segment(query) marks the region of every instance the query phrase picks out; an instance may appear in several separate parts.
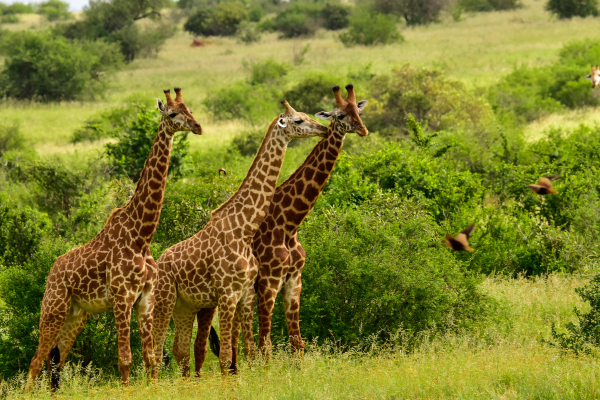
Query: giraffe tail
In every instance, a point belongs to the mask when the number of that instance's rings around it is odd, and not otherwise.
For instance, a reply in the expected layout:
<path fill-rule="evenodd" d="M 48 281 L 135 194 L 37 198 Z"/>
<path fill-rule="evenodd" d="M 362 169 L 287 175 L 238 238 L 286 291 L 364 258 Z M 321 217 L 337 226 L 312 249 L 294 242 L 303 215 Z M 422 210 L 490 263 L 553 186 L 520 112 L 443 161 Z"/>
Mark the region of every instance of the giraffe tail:
<path fill-rule="evenodd" d="M 209 345 L 211 350 L 215 356 L 219 357 L 220 351 L 220 340 L 218 335 L 215 329 L 211 326 L 209 337 Z"/>

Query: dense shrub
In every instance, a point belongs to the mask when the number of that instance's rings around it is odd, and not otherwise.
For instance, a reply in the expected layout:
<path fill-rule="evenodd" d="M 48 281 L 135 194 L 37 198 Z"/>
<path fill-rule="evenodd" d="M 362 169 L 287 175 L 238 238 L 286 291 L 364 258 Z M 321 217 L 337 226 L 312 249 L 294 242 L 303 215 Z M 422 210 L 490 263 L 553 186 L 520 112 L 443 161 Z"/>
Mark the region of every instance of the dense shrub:
<path fill-rule="evenodd" d="M 192 15 L 184 25 L 184 29 L 192 34 L 206 36 L 231 36 L 236 33 L 239 25 L 244 21 L 248 20 L 248 13 L 243 3 L 238 1 L 230 2 L 220 3 L 214 7 L 201 7 Z"/>
<path fill-rule="evenodd" d="M 260 146 L 265 135 L 265 132 L 261 129 L 243 132 L 235 136 L 232 140 L 232 145 L 241 155 L 246 156 L 254 156 Z"/>
<path fill-rule="evenodd" d="M 347 27 L 349 23 L 350 9 L 349 7 L 341 4 L 333 3 L 327 3 L 324 7 L 322 11 L 323 18 L 324 22 L 324 28 L 331 30 L 339 30 Z"/>
<path fill-rule="evenodd" d="M 461 0 L 457 3 L 466 11 L 483 12 L 489 11 L 493 11 L 510 10 L 522 7 L 520 0 Z"/>
<path fill-rule="evenodd" d="M 257 124 L 260 122 L 266 122 L 278 115 L 280 105 L 277 99 L 281 99 L 281 94 L 276 87 L 265 85 L 251 85 L 241 81 L 221 89 L 211 94 L 204 102 L 205 107 L 212 113 L 217 120 L 242 119 L 252 124 Z"/>
<path fill-rule="evenodd" d="M 278 14 L 272 23 L 274 29 L 280 32 L 281 37 L 286 38 L 290 38 L 302 36 L 312 36 L 323 24 L 322 7 L 317 4 L 313 4 L 301 2 L 294 2 L 287 6 L 283 11 Z"/>
<path fill-rule="evenodd" d="M 545 6 L 546 10 L 562 19 L 576 17 L 598 16 L 598 4 L 597 0 L 548 0 Z"/>
<path fill-rule="evenodd" d="M 135 182 L 138 180 L 158 131 L 160 119 L 155 109 L 139 105 L 137 109 L 137 115 L 121 131 L 112 132 L 117 141 L 105 144 L 105 151 L 114 176 L 125 176 Z M 183 132 L 176 135 L 173 140 L 169 165 L 169 174 L 176 177 L 182 174 L 189 145 L 187 138 L 188 132 Z"/>
<path fill-rule="evenodd" d="M 6 57 L 4 64 L 4 68 L 0 73 L 0 95 L 22 99 L 31 99 L 51 101 L 70 100 L 84 96 L 92 96 L 102 91 L 103 85 L 102 74 L 120 65 L 121 57 L 115 46 L 100 42 L 92 44 L 86 43 L 73 43 L 61 37 L 55 37 L 47 32 L 38 33 L 27 31 L 21 31 L 17 34 L 5 35 L 0 50 Z"/>
<path fill-rule="evenodd" d="M 238 41 L 245 44 L 249 44 L 261 41 L 261 35 L 256 23 L 254 22 L 244 21 L 239 24 L 237 32 L 237 37 Z"/>
<path fill-rule="evenodd" d="M 597 354 L 600 343 L 600 275 L 595 275 L 588 284 L 580 288 L 575 289 L 581 300 L 587 302 L 591 306 L 590 311 L 585 312 L 575 307 L 574 313 L 578 320 L 577 324 L 570 322 L 565 325 L 566 332 L 558 333 L 554 321 L 552 324 L 552 339 L 548 343 L 563 350 L 573 352 L 577 355 L 590 354 Z"/>
<path fill-rule="evenodd" d="M 24 135 L 21 133 L 19 124 L 14 124 L 10 125 L 0 124 L 0 158 L 7 152 L 17 150 L 21 150 L 25 148 L 25 140 Z"/>
<path fill-rule="evenodd" d="M 339 38 L 345 46 L 362 45 L 370 45 L 387 44 L 404 40 L 398 29 L 395 17 L 383 14 L 369 12 L 365 10 L 361 11 L 355 11 L 350 18 L 348 30 L 340 34 Z"/>
<path fill-rule="evenodd" d="M 336 85 L 339 85 L 340 81 L 338 78 L 321 74 L 313 74 L 306 77 L 284 93 L 284 98 L 297 110 L 314 114 L 320 111 L 329 111 L 332 107 L 332 95 L 331 88 Z"/>
<path fill-rule="evenodd" d="M 396 15 L 405 19 L 407 25 L 413 25 L 426 24 L 438 21 L 439 14 L 446 4 L 447 0 L 373 0 L 373 6 L 374 10 L 380 13 Z"/>
<path fill-rule="evenodd" d="M 406 117 L 408 113 L 412 114 L 419 122 L 431 130 L 458 129 L 481 129 L 487 126 L 493 119 L 493 113 L 485 99 L 477 96 L 460 82 L 446 77 L 443 72 L 439 70 L 406 65 L 395 70 L 389 75 L 379 75 L 371 81 L 371 94 L 373 98 L 369 103 L 368 111 L 363 118 L 370 131 L 377 131 L 387 137 L 396 137 L 400 134 L 407 133 L 406 126 Z"/>
<path fill-rule="evenodd" d="M 33 4 L 26 4 L 18 2 L 11 3 L 13 4 L 0 3 L 0 15 L 12 15 L 21 14 L 34 13 L 35 11 Z"/>
<path fill-rule="evenodd" d="M 270 57 L 266 59 L 251 63 L 244 62 L 244 66 L 250 70 L 250 74 L 249 83 L 252 85 L 256 85 L 267 84 L 271 85 L 279 82 L 281 78 L 285 76 L 291 68 L 288 64 L 279 62 Z"/>
<path fill-rule="evenodd" d="M 38 5 L 37 13 L 42 15 L 46 17 L 49 21 L 55 21 L 61 19 L 67 19 L 72 18 L 72 14 L 68 11 L 69 9 L 69 4 L 60 0 L 48 0 L 43 2 Z"/>
<path fill-rule="evenodd" d="M 404 201 L 395 196 L 378 196 L 357 208 L 329 209 L 308 218 L 298 234 L 306 253 L 306 265 L 303 272 L 302 306 L 300 310 L 303 337 L 307 340 L 333 338 L 351 345 L 372 335 L 387 337 L 402 329 L 411 340 L 419 333 L 438 334 L 471 328 L 486 317 L 486 309 L 492 304 L 477 290 L 478 279 L 466 272 L 441 243 L 442 232 L 418 201 Z M 279 304 L 274 314 L 273 334 L 284 331 L 284 315 Z"/>

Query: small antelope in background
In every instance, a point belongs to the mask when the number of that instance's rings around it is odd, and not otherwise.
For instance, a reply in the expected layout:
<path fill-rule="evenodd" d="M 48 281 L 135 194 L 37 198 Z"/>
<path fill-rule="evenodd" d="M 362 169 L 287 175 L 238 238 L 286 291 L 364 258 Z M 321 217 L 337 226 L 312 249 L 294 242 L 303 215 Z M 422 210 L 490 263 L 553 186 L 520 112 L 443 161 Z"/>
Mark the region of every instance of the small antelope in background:
<path fill-rule="evenodd" d="M 598 86 L 600 86 L 600 69 L 598 65 L 594 68 L 593 64 L 591 67 L 591 73 L 586 76 L 586 79 L 591 80 L 592 85 L 592 89 Z"/>

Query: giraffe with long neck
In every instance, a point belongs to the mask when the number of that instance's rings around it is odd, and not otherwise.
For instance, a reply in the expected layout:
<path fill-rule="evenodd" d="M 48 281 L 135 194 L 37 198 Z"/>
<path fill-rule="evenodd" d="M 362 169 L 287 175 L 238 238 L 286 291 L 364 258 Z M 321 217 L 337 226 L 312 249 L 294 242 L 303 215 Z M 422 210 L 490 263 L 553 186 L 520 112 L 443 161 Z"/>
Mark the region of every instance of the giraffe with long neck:
<path fill-rule="evenodd" d="M 158 260 L 159 267 L 154 318 L 155 355 L 161 357 L 169 321 L 173 317 L 175 328 L 173 354 L 179 365 L 184 376 L 189 376 L 190 347 L 194 318 L 198 312 L 211 321 L 218 306 L 220 330 L 225 342 L 219 356 L 222 373 L 226 376 L 232 361 L 231 336 L 234 317 L 244 321 L 245 353 L 251 357 L 254 350 L 252 326 L 245 317 L 252 312 L 254 304 L 254 284 L 258 271 L 258 263 L 252 252 L 252 240 L 266 214 L 273 196 L 287 146 L 291 139 L 325 135 L 327 128 L 303 114 L 297 112 L 284 100 L 286 111 L 271 123 L 246 177 L 232 197 L 213 212 L 207 225 L 196 235 L 167 249 Z M 153 377 L 158 377 L 159 368 L 154 368 Z"/>
<path fill-rule="evenodd" d="M 267 214 L 253 240 L 253 252 L 259 263 L 259 272 L 255 287 L 257 291 L 259 320 L 259 349 L 269 355 L 271 347 L 270 334 L 273 309 L 277 294 L 281 292 L 283 296 L 288 333 L 293 350 L 303 351 L 304 345 L 300 333 L 299 318 L 301 275 L 305 260 L 305 253 L 297 237 L 298 228 L 315 204 L 329 177 L 339 156 L 347 133 L 357 133 L 360 137 L 369 134 L 360 117 L 367 101 L 356 102 L 353 85 L 346 85 L 347 97 L 342 99 L 339 86 L 333 88 L 336 106 L 332 112 L 319 112 L 315 116 L 324 119 L 332 119 L 325 136 L 315 147 L 301 166 L 282 184 L 277 188 Z M 194 348 L 197 372 L 200 369 L 206 352 L 208 324 L 213 322 L 198 314 L 198 333 Z M 236 373 L 236 353 L 239 334 L 239 324 L 235 325 L 233 335 L 233 344 L 234 358 L 231 368 Z M 217 336 L 213 333 L 210 340 L 217 340 Z M 246 317 L 252 319 L 252 314 Z"/>
<path fill-rule="evenodd" d="M 128 383 L 131 362 L 130 337 L 130 324 L 132 309 L 136 310 L 146 369 L 150 370 L 154 362 L 152 330 L 154 299 L 154 290 L 157 274 L 157 268 L 149 249 L 160 215 L 174 134 L 179 131 L 191 131 L 196 134 L 202 134 L 202 129 L 182 100 L 181 89 L 175 88 L 176 98 L 172 100 L 169 90 L 165 90 L 166 104 L 157 98 L 157 106 L 162 115 L 157 134 L 136 186 L 133 196 L 125 206 L 113 211 L 102 230 L 88 243 L 57 258 L 49 274 L 42 304 L 39 331 L 39 345 L 30 365 L 27 386 L 31 388 L 40 371 L 45 357 L 50 371 L 52 388 L 58 388 L 59 374 L 74 343 L 90 316 L 113 310 L 117 328 L 119 353 L 118 360 L 123 385 Z"/>

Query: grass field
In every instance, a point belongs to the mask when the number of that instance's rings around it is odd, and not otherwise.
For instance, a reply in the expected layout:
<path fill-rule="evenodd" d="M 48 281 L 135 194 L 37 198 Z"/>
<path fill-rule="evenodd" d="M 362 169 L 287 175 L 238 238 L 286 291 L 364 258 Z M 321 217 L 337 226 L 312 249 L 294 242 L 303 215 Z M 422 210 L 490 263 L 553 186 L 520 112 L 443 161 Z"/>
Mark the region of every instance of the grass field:
<path fill-rule="evenodd" d="M 556 57 L 556 52 L 565 42 L 584 39 L 594 35 L 598 20 L 593 18 L 557 21 L 543 10 L 543 2 L 538 0 L 524 0 L 524 7 L 515 11 L 471 14 L 465 14 L 462 21 L 456 22 L 447 15 L 440 24 L 403 29 L 406 42 L 387 46 L 345 48 L 335 37 L 335 33 L 323 32 L 308 40 L 277 40 L 276 34 L 265 34 L 261 42 L 247 46 L 230 39 L 214 39 L 211 45 L 200 48 L 190 48 L 191 36 L 181 31 L 168 41 L 156 58 L 136 60 L 110 79 L 110 89 L 105 98 L 90 102 L 72 102 L 47 105 L 24 102 L 4 102 L 0 107 L 0 118 L 5 122 L 19 122 L 33 147 L 46 157 L 54 154 L 87 153 L 99 145 L 79 144 L 73 145 L 68 142 L 74 130 L 91 116 L 100 111 L 118 106 L 139 97 L 155 98 L 162 95 L 162 88 L 183 86 L 186 103 L 192 108 L 205 128 L 205 137 L 191 137 L 192 150 L 210 149 L 223 143 L 244 127 L 243 122 L 217 123 L 199 107 L 201 102 L 212 91 L 246 77 L 248 72 L 242 65 L 243 60 L 254 61 L 270 57 L 293 65 L 294 56 L 306 45 L 310 46 L 304 62 L 290 71 L 291 81 L 308 71 L 326 72 L 356 70 L 370 64 L 374 73 L 387 72 L 395 66 L 407 63 L 439 67 L 450 76 L 461 80 L 473 88 L 492 84 L 520 64 L 539 65 L 552 62 Z M 529 128 L 534 136 L 539 135 L 547 125 L 555 122 L 576 124 L 581 122 L 600 120 L 600 114 L 595 109 L 584 113 L 573 113 L 549 117 Z M 45 26 L 36 15 L 25 15 L 20 24 L 4 25 L 10 29 L 36 28 Z"/>
<path fill-rule="evenodd" d="M 369 352 L 347 351 L 342 353 L 331 347 L 308 346 L 304 360 L 298 364 L 284 349 L 277 352 L 269 367 L 241 365 L 240 374 L 225 381 L 221 379 L 217 360 L 211 355 L 205 364 L 202 378 L 180 379 L 175 371 L 166 374 L 156 383 L 145 381 L 138 365 L 138 376 L 129 388 L 122 389 L 117 380 L 106 379 L 96 373 L 86 378 L 65 370 L 63 389 L 51 397 L 41 380 L 39 390 L 25 396 L 21 391 L 22 379 L 3 383 L 8 398 L 38 398 L 168 399 L 417 399 L 595 399 L 600 398 L 600 386 L 597 379 L 600 372 L 600 360 L 593 357 L 577 357 L 561 354 L 555 349 L 541 343 L 540 338 L 549 336 L 551 322 L 560 327 L 573 319 L 573 306 L 585 309 L 572 289 L 585 283 L 585 278 L 552 276 L 548 278 L 510 280 L 489 278 L 482 283 L 486 293 L 504 304 L 497 324 L 475 336 L 455 336 L 425 343 L 413 353 L 407 355 L 402 348 L 373 349 Z"/>

